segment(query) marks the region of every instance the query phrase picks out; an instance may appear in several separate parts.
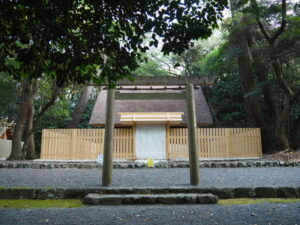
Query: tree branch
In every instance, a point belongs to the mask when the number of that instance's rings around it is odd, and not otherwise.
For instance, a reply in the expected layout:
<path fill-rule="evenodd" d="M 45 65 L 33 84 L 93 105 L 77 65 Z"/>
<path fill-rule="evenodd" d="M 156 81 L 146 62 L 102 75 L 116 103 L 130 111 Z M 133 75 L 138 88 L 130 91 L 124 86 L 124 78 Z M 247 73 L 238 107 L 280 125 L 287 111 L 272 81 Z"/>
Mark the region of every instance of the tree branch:
<path fill-rule="evenodd" d="M 256 20 L 261 31 L 263 35 L 266 39 L 268 42 L 269 44 L 270 42 L 270 38 L 268 34 L 261 21 L 257 18 L 256 19 Z"/>
<path fill-rule="evenodd" d="M 54 81 L 53 87 L 54 89 L 51 96 L 49 101 L 42 107 L 36 118 L 36 121 L 40 120 L 44 113 L 55 103 L 56 99 L 59 94 L 59 93 L 61 90 L 62 89 L 58 87 L 55 83 Z"/>
<path fill-rule="evenodd" d="M 278 61 L 273 61 L 272 64 L 274 71 L 276 75 L 277 80 L 279 85 L 282 90 L 287 96 L 292 97 L 294 96 L 294 94 L 292 90 L 284 79 L 283 76 L 282 70 Z"/>
<path fill-rule="evenodd" d="M 251 0 L 252 6 L 257 12 L 256 15 L 256 20 L 261 31 L 264 37 L 265 37 L 269 44 L 273 44 L 278 37 L 282 34 L 285 28 L 286 24 L 286 0 L 282 0 L 282 7 L 281 16 L 282 14 L 281 25 L 271 38 L 270 36 L 267 32 L 263 24 L 260 20 L 259 8 L 257 3 L 256 0 Z"/>
<path fill-rule="evenodd" d="M 285 28 L 286 24 L 286 0 L 282 0 L 282 13 L 281 11 L 282 17 L 281 24 L 279 28 L 270 40 L 270 43 L 273 44 L 276 39 L 282 34 Z"/>

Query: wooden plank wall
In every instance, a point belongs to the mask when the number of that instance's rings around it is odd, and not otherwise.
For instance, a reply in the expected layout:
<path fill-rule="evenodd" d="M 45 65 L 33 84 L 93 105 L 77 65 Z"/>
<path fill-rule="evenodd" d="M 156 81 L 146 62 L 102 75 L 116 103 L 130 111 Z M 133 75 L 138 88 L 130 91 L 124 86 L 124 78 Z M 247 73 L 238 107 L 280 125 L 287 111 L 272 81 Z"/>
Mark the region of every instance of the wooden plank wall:
<path fill-rule="evenodd" d="M 118 159 L 135 159 L 134 142 L 134 133 L 132 128 L 116 128 L 118 129 L 114 129 L 113 146 L 113 158 Z"/>
<path fill-rule="evenodd" d="M 86 160 L 97 159 L 99 155 L 103 154 L 104 138 L 104 129 L 44 129 L 42 134 L 41 159 L 69 160 Z M 113 151 L 113 158 L 118 159 L 134 159 L 135 154 L 134 153 L 133 128 L 121 128 L 114 130 Z"/>
<path fill-rule="evenodd" d="M 170 128 L 169 137 L 169 145 L 169 152 L 167 152 L 169 157 L 169 159 L 186 159 L 189 157 L 188 152 L 188 129 L 186 128 Z"/>
<path fill-rule="evenodd" d="M 261 143 L 260 128 L 197 128 L 197 138 L 199 153 L 199 158 L 240 158 L 257 157 L 261 157 L 262 153 Z M 170 128 L 169 143 L 169 151 L 168 153 L 169 159 L 175 160 L 176 159 L 188 159 L 188 147 L 187 128 Z"/>
<path fill-rule="evenodd" d="M 260 128 L 197 128 L 197 138 L 200 158 L 232 158 L 255 157 L 260 157 L 262 153 L 260 132 Z M 41 159 L 82 160 L 89 159 L 97 159 L 99 155 L 103 154 L 104 136 L 104 129 L 44 129 L 42 137 Z M 113 153 L 113 159 L 135 159 L 135 153 L 134 128 L 114 128 Z M 181 159 L 188 159 L 188 132 L 187 128 L 171 128 L 167 127 L 167 157 L 172 160 Z"/>

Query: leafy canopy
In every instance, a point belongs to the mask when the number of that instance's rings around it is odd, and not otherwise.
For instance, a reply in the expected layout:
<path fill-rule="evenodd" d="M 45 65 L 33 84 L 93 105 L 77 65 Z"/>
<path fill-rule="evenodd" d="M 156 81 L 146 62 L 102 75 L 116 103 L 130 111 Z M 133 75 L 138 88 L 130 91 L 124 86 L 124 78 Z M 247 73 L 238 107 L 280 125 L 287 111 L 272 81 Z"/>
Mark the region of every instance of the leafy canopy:
<path fill-rule="evenodd" d="M 189 43 L 193 40 L 209 37 L 221 18 L 223 9 L 227 6 L 227 0 L 200 1 L 196 0 L 133 0 L 129 1 L 93 0 L 1 0 L 0 5 L 0 71 L 13 75 L 17 80 L 23 77 L 34 78 L 44 76 L 50 76 L 56 78 L 59 85 L 71 82 L 83 83 L 92 81 L 99 82 L 106 80 L 112 83 L 125 76 L 138 67 L 138 61 L 143 59 L 141 53 L 147 51 L 150 46 L 158 46 L 159 39 L 163 41 L 162 50 L 163 54 L 174 53 L 179 54 L 189 47 Z M 145 35 L 151 33 L 151 39 L 148 43 L 144 43 Z M 96 71 L 101 71 L 100 75 Z"/>

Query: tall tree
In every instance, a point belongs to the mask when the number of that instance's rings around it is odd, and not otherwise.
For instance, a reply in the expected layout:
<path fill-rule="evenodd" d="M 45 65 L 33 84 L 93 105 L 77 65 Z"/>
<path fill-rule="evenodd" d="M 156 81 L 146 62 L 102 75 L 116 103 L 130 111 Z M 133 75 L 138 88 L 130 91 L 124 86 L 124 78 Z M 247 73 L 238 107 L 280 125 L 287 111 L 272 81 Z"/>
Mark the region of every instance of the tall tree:
<path fill-rule="evenodd" d="M 84 86 L 81 91 L 80 96 L 73 111 L 72 116 L 72 120 L 70 120 L 67 126 L 67 128 L 77 128 L 79 124 L 83 114 L 87 106 L 89 99 L 90 95 L 92 94 L 93 88 L 92 86 Z"/>
<path fill-rule="evenodd" d="M 263 149 L 265 152 L 269 151 L 271 146 L 271 142 L 266 125 L 261 108 L 260 102 L 256 95 L 256 83 L 252 65 L 251 60 L 249 41 L 251 40 L 251 29 L 252 31 L 251 23 L 249 27 L 249 25 L 247 16 L 239 16 L 238 12 L 244 7 L 239 1 L 231 1 L 231 10 L 233 18 L 233 30 L 231 34 L 231 40 L 232 44 L 237 50 L 237 58 L 239 71 L 244 97 L 244 101 L 245 107 L 249 120 L 250 125 L 254 127 L 261 127 Z"/>
<path fill-rule="evenodd" d="M 37 86 L 36 87 L 37 83 L 32 81 L 28 79 L 24 79 L 21 84 L 22 90 L 20 108 L 19 106 L 18 120 L 16 121 L 16 125 L 14 129 L 14 133 L 12 143 L 12 150 L 11 154 L 9 158 L 12 159 L 22 159 L 23 157 L 21 144 L 23 135 L 26 128 L 27 123 L 27 118 L 29 110 L 30 111 L 33 104 Z"/>
<path fill-rule="evenodd" d="M 232 32 L 233 41 L 234 45 L 238 47 L 238 58 L 240 74 L 244 89 L 244 96 L 249 97 L 254 96 L 255 106 L 253 108 L 253 102 L 245 103 L 249 106 L 249 112 L 258 109 L 261 113 L 264 107 L 269 112 L 262 117 L 260 112 L 256 117 L 260 121 L 264 120 L 265 127 L 262 131 L 266 130 L 269 134 L 273 134 L 275 140 L 281 149 L 289 149 L 290 145 L 289 135 L 289 122 L 297 119 L 298 112 L 295 117 L 290 112 L 298 110 L 296 103 L 299 99 L 300 91 L 296 84 L 299 80 L 299 73 L 295 69 L 292 73 L 289 68 L 297 61 L 297 54 L 299 47 L 299 42 L 296 37 L 299 37 L 299 33 L 293 23 L 297 25 L 297 13 L 291 13 L 287 18 L 287 5 L 285 0 L 282 0 L 281 4 L 274 2 L 262 2 L 259 4 L 254 0 L 247 2 L 237 1 L 233 1 L 232 8 L 234 13 L 239 12 L 233 19 L 237 21 Z M 262 93 L 263 99 L 260 98 Z M 286 29 L 290 26 L 290 29 Z"/>
<path fill-rule="evenodd" d="M 35 115 L 34 103 L 38 90 L 38 86 L 41 86 L 43 82 L 37 79 L 23 79 L 21 83 L 22 90 L 21 97 L 21 102 L 18 113 L 19 115 L 14 129 L 14 133 L 12 143 L 12 152 L 9 159 L 22 159 L 25 157 L 28 159 L 33 159 L 35 155 L 34 134 L 35 131 L 39 125 L 45 113 L 49 108 L 53 106 L 62 88 L 57 87 L 56 82 L 52 81 L 51 87 L 49 91 L 50 95 L 49 99 L 42 105 Z M 21 142 L 23 140 L 23 146 L 22 146 Z"/>
<path fill-rule="evenodd" d="M 222 18 L 222 11 L 227 4 L 227 0 L 216 0 L 203 3 L 195 0 L 189 1 L 144 0 L 126 1 L 111 1 L 107 0 L 97 1 L 92 0 L 82 1 L 56 0 L 52 1 L 10 0 L 2 0 L 0 4 L 0 71 L 8 73 L 20 80 L 26 78 L 28 85 L 24 85 L 23 96 L 24 102 L 20 106 L 19 118 L 16 127 L 20 131 L 16 132 L 13 145 L 11 159 L 21 159 L 20 144 L 22 137 L 22 132 L 25 126 L 22 112 L 27 113 L 25 102 L 30 101 L 24 96 L 31 88 L 32 79 L 40 77 L 55 77 L 58 87 L 71 82 L 83 83 L 92 81 L 100 83 L 106 81 L 112 84 L 119 79 L 130 75 L 130 72 L 138 67 L 138 60 L 142 60 L 141 52 L 146 52 L 149 46 L 158 46 L 158 35 L 163 41 L 162 51 L 166 54 L 172 52 L 179 54 L 189 47 L 189 41 L 201 38 L 207 38 L 218 25 L 218 21 Z M 148 45 L 143 43 L 145 36 L 148 32 L 152 32 L 151 40 Z M 100 68 L 101 74 L 97 73 Z"/>
<path fill-rule="evenodd" d="M 275 27 L 267 23 L 262 15 L 263 7 L 260 7 L 256 1 L 257 0 L 251 0 L 251 6 L 254 12 L 255 18 L 258 26 L 268 45 L 268 49 L 271 53 L 269 56 L 270 63 L 275 75 L 275 78 L 284 98 L 282 105 L 282 110 L 277 110 L 274 102 L 274 98 L 272 97 L 270 88 L 266 86 L 262 88 L 268 94 L 264 96 L 266 96 L 274 118 L 276 131 L 275 135 L 281 147 L 289 150 L 290 146 L 288 138 L 287 125 L 289 118 L 291 109 L 296 102 L 300 96 L 300 88 L 295 92 L 288 82 L 288 77 L 284 74 L 282 58 L 278 52 L 280 48 L 280 41 L 278 41 L 283 34 L 284 34 L 287 23 L 287 7 L 286 0 L 282 0 L 281 7 L 275 4 L 270 6 L 278 8 L 276 10 L 280 16 L 280 22 L 278 27 Z M 266 79 L 262 80 L 266 82 Z"/>

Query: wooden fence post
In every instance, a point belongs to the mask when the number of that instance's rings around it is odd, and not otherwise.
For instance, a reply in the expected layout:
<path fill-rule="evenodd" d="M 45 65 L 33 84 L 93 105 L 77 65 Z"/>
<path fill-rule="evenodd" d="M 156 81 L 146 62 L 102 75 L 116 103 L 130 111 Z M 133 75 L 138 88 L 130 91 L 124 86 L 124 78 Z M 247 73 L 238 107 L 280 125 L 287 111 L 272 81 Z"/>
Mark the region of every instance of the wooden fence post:
<path fill-rule="evenodd" d="M 256 128 L 258 143 L 258 148 L 257 146 L 258 155 L 257 153 L 258 157 L 262 157 L 263 156 L 262 151 L 261 135 L 261 129 L 260 128 Z"/>
<path fill-rule="evenodd" d="M 228 159 L 231 155 L 230 154 L 231 144 L 231 140 L 230 133 L 231 135 L 230 128 L 225 128 L 225 132 L 226 148 L 226 156 Z"/>
<path fill-rule="evenodd" d="M 48 156 L 50 156 L 49 151 L 48 136 L 50 135 L 46 135 L 46 131 L 48 134 L 48 130 L 42 129 L 42 133 L 41 148 L 41 153 L 40 158 L 42 159 L 46 159 L 45 155 L 46 156 L 50 157 Z M 47 154 L 46 152 L 47 150 Z"/>
<path fill-rule="evenodd" d="M 102 175 L 102 186 L 108 186 L 111 184 L 112 180 L 112 170 L 113 166 L 112 162 L 113 144 L 114 123 L 113 118 L 114 120 L 114 108 L 115 94 L 115 90 L 113 89 L 108 89 L 107 94 L 106 116 L 105 127 L 104 148 L 103 168 Z"/>
<path fill-rule="evenodd" d="M 166 126 L 166 159 L 169 160 L 170 160 L 170 126 L 168 123 Z"/>
<path fill-rule="evenodd" d="M 198 156 L 197 139 L 196 134 L 197 136 L 196 123 L 195 100 L 194 95 L 194 88 L 193 84 L 187 84 L 186 99 L 187 103 L 188 121 L 188 128 L 189 148 L 189 159 L 190 167 L 189 165 L 190 171 L 190 181 L 191 185 L 198 185 L 199 183 L 199 165 L 198 160 L 199 160 Z"/>
<path fill-rule="evenodd" d="M 132 127 L 132 142 L 133 156 L 133 160 L 136 160 L 137 159 L 136 154 L 136 125 L 135 123 Z"/>
<path fill-rule="evenodd" d="M 76 130 L 77 131 L 76 129 L 72 129 L 71 131 L 70 140 L 70 150 L 69 155 L 70 153 L 70 159 L 75 159 L 75 158 L 74 152 L 75 154 L 74 150 L 75 146 L 76 148 L 76 144 L 75 142 L 77 138 L 77 134 Z"/>

